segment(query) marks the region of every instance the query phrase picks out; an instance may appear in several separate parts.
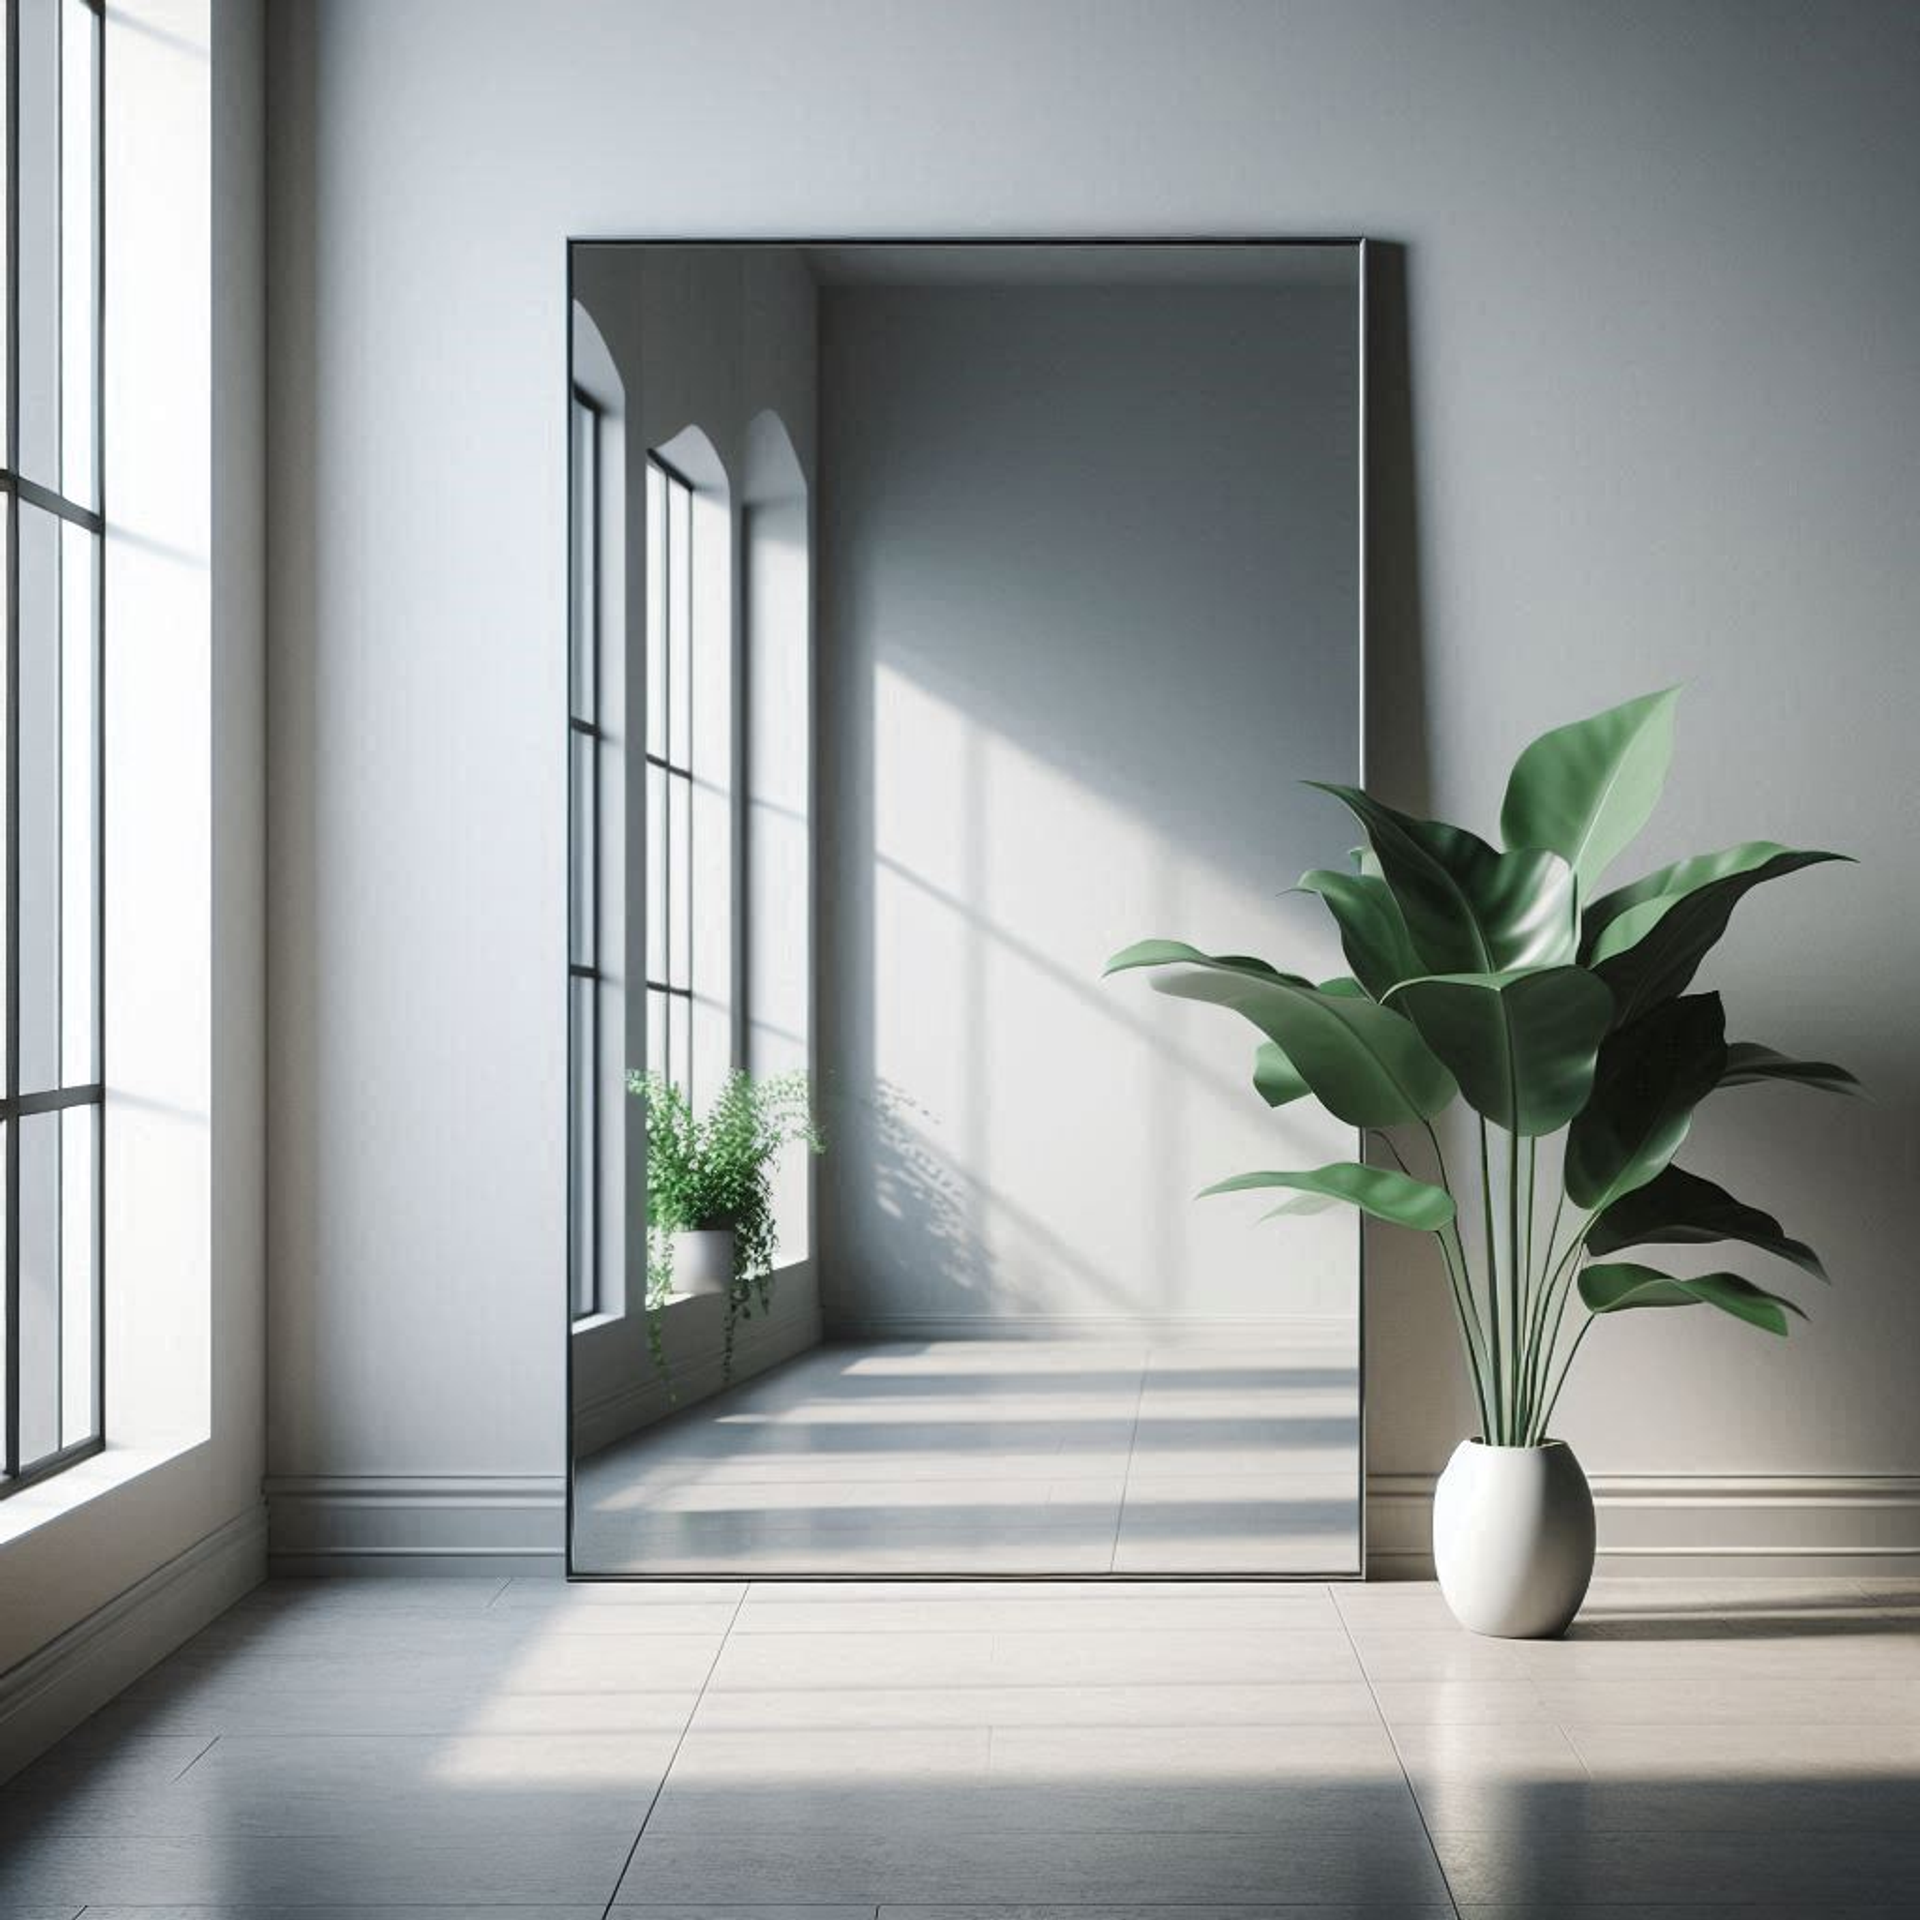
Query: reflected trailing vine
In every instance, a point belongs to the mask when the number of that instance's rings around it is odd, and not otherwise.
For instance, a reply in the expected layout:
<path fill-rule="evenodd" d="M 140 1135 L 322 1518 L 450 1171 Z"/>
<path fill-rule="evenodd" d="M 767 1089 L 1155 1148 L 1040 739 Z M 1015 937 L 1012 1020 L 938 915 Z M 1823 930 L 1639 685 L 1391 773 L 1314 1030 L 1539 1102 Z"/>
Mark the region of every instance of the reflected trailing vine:
<path fill-rule="evenodd" d="M 722 1377 L 731 1378 L 736 1323 L 770 1307 L 778 1234 L 772 1198 L 772 1166 L 790 1144 L 821 1153 L 825 1144 L 812 1108 L 808 1074 L 799 1069 L 758 1079 L 738 1069 L 729 1075 L 704 1116 L 697 1115 L 685 1091 L 657 1073 L 630 1072 L 627 1090 L 644 1103 L 647 1144 L 646 1256 L 649 1345 L 657 1368 L 668 1373 L 658 1314 L 673 1294 L 673 1237 L 686 1231 L 726 1230 L 732 1233 L 732 1274 L 727 1296 Z"/>

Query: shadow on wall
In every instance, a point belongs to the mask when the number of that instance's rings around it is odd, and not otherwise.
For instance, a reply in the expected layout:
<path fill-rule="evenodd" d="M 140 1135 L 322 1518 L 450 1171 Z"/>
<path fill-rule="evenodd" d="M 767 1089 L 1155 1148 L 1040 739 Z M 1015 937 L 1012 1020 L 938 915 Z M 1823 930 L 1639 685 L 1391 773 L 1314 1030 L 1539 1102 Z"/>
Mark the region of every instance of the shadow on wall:
<path fill-rule="evenodd" d="M 1431 813 L 1431 766 L 1419 507 L 1419 461 L 1412 378 L 1413 315 L 1409 250 L 1399 243 L 1368 242 L 1366 481 L 1367 544 L 1364 762 L 1367 787 L 1387 802 L 1422 818 Z M 1368 1458 L 1376 1465 L 1442 1459 L 1475 1422 L 1470 1391 L 1454 1360 L 1456 1336 L 1429 1240 L 1369 1220 L 1363 1223 L 1366 1342 L 1362 1362 L 1369 1386 Z M 1418 1380 L 1424 1391 L 1409 1396 L 1404 1384 Z"/>

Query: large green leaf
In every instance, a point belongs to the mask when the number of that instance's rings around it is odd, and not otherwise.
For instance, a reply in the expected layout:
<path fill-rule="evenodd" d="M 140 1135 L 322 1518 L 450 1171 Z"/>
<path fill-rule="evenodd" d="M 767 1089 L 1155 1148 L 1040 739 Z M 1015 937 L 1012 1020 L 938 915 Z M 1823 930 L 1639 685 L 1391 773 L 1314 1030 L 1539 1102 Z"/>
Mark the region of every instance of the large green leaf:
<path fill-rule="evenodd" d="M 1103 977 L 1127 970 L 1175 964 L 1201 964 L 1243 973 L 1255 978 L 1284 979 L 1303 985 L 1310 984 L 1301 976 L 1282 973 L 1263 960 L 1249 956 L 1205 956 L 1187 943 L 1163 939 L 1147 939 L 1135 943 L 1109 958 L 1102 971 Z"/>
<path fill-rule="evenodd" d="M 1283 1048 L 1272 1040 L 1262 1041 L 1256 1051 L 1253 1079 L 1255 1089 L 1270 1107 L 1277 1108 L 1309 1095 L 1311 1090 L 1289 1060 Z"/>
<path fill-rule="evenodd" d="M 1339 929 L 1344 953 L 1362 987 L 1376 1000 L 1383 1000 L 1392 987 L 1427 970 L 1414 948 L 1392 891 L 1381 877 L 1317 869 L 1304 874 L 1298 884 L 1301 890 L 1316 893 L 1325 902 Z"/>
<path fill-rule="evenodd" d="M 1314 1096 L 1338 1118 L 1360 1128 L 1379 1128 L 1427 1118 L 1449 1102 L 1456 1091 L 1452 1078 L 1402 1015 L 1363 997 L 1326 993 L 1304 981 L 1263 969 L 1264 963 L 1209 956 L 1179 942 L 1148 940 L 1126 950 L 1107 964 L 1109 973 L 1136 966 L 1177 966 L 1182 970 L 1153 982 L 1161 992 L 1230 1007 L 1275 1041 Z"/>
<path fill-rule="evenodd" d="M 1774 1080 L 1841 1094 L 1861 1093 L 1861 1084 L 1852 1073 L 1832 1063 L 1794 1059 L 1758 1043 L 1734 1042 L 1728 1045 L 1727 1065 L 1719 1084 L 1728 1087 Z"/>
<path fill-rule="evenodd" d="M 1670 1164 L 1650 1182 L 1612 1202 L 1592 1225 L 1585 1244 L 1589 1253 L 1603 1256 L 1634 1245 L 1741 1242 L 1772 1253 L 1824 1281 L 1828 1277 L 1814 1249 L 1784 1233 L 1776 1217 L 1740 1202 L 1713 1182 Z"/>
<path fill-rule="evenodd" d="M 1688 1132 L 1693 1109 L 1718 1083 L 1725 1064 L 1724 1011 L 1717 993 L 1666 1000 L 1641 1018 L 1611 1033 L 1600 1048 L 1591 1096 L 1569 1127 L 1565 1159 L 1565 1191 L 1576 1204 L 1596 1211 L 1655 1177 L 1670 1161 Z"/>
<path fill-rule="evenodd" d="M 1640 1308 L 1679 1307 L 1706 1304 L 1752 1325 L 1784 1337 L 1788 1333 L 1787 1312 L 1806 1318 L 1802 1309 L 1789 1299 L 1771 1293 L 1732 1273 L 1718 1272 L 1695 1278 L 1677 1278 L 1634 1263 L 1618 1263 L 1586 1267 L 1578 1278 L 1582 1300 L 1596 1314 Z"/>
<path fill-rule="evenodd" d="M 1527 971 L 1433 976 L 1406 982 L 1394 991 L 1392 1003 L 1406 1012 L 1430 1047 L 1454 1075 L 1468 1104 L 1494 1124 L 1519 1135 L 1536 1136 L 1558 1131 L 1585 1105 L 1593 1084 L 1597 1053 L 1614 1015 L 1611 994 L 1594 975 L 1573 965 Z"/>
<path fill-rule="evenodd" d="M 1445 1189 L 1392 1170 L 1341 1161 L 1313 1170 L 1256 1172 L 1230 1178 L 1203 1189 L 1201 1197 L 1249 1190 L 1279 1188 L 1293 1189 L 1312 1201 L 1349 1204 L 1382 1221 L 1424 1231 L 1439 1231 L 1454 1220 L 1455 1203 Z"/>
<path fill-rule="evenodd" d="M 1608 981 L 1623 1025 L 1654 1004 L 1684 992 L 1707 953 L 1724 932 L 1739 900 L 1756 885 L 1813 865 L 1848 858 L 1831 852 L 1787 849 L 1771 842 L 1756 842 L 1679 862 L 1596 900 L 1583 916 L 1581 960 Z"/>
<path fill-rule="evenodd" d="M 1501 813 L 1501 834 L 1508 849 L 1543 848 L 1559 853 L 1571 866 L 1582 898 L 1589 894 L 1602 871 L 1640 831 L 1658 801 L 1671 756 L 1676 688 L 1629 701 L 1585 720 L 1550 731 L 1534 741 L 1521 755 L 1511 774 Z"/>
<path fill-rule="evenodd" d="M 1575 890 L 1572 868 L 1556 853 L 1539 849 L 1500 853 L 1466 829 L 1404 815 L 1355 788 L 1311 782 L 1342 801 L 1363 825 L 1425 972 L 1435 974 L 1487 973 L 1570 962 L 1576 956 Z"/>

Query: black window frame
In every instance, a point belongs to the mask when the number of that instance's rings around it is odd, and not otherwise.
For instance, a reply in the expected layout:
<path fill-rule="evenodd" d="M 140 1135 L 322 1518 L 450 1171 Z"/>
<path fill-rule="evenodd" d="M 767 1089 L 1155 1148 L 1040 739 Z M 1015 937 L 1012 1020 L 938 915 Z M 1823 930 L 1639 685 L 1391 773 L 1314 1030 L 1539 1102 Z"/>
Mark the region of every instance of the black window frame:
<path fill-rule="evenodd" d="M 5 0 L 6 422 L 0 477 L 5 519 L 5 720 L 4 1077 L 0 1081 L 0 1160 L 4 1160 L 3 1351 L 0 1355 L 0 1500 L 103 1451 L 106 1431 L 104 879 L 105 489 L 104 428 L 105 41 L 103 0 L 51 0 L 56 50 L 53 258 L 63 265 L 71 210 L 65 204 L 64 114 L 69 21 L 84 13 L 91 42 L 91 301 L 89 355 L 93 504 L 69 496 L 64 472 L 53 487 L 21 470 L 20 0 Z M 91 617 L 89 911 L 92 1080 L 66 1079 L 66 951 L 56 942 L 53 970 L 53 1085 L 21 1084 L 21 537 L 23 508 L 55 522 L 61 583 L 52 594 L 50 644 L 58 690 L 52 765 L 54 867 L 65 887 L 65 574 L 69 527 L 86 535 Z M 89 1231 L 91 1417 L 87 1433 L 69 1442 L 65 1401 L 68 1261 L 64 1126 L 55 1131 L 51 1202 L 58 1273 L 53 1290 L 52 1446 L 22 1457 L 21 1121 L 94 1108 Z M 65 338 L 50 403 L 58 419 L 65 401 Z M 57 334 L 67 318 L 63 284 L 54 290 L 52 309 Z"/>

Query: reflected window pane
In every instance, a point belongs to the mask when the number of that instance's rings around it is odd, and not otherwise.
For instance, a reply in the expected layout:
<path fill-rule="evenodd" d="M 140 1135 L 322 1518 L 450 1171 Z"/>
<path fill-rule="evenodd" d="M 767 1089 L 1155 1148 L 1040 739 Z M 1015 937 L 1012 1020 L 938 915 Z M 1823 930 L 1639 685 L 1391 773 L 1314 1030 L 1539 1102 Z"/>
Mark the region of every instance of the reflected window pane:
<path fill-rule="evenodd" d="M 668 1054 L 671 996 L 657 990 L 649 990 L 646 995 L 646 1058 L 649 1072 L 664 1077 L 668 1071 Z"/>
<path fill-rule="evenodd" d="M 667 866 L 668 984 L 687 991 L 692 986 L 692 782 L 678 774 L 669 774 L 667 784 L 670 795 Z"/>
<path fill-rule="evenodd" d="M 690 1005 L 684 997 L 672 996 L 673 1015 L 668 1044 L 668 1075 L 690 1100 L 695 1098 L 695 1090 L 692 1071 Z"/>
<path fill-rule="evenodd" d="M 591 737 L 571 731 L 570 782 L 572 872 L 570 876 L 571 914 L 570 950 L 573 965 L 597 966 L 597 892 L 598 858 L 596 802 L 596 745 Z"/>
<path fill-rule="evenodd" d="M 596 413 L 576 396 L 571 412 L 571 439 L 573 463 L 572 547 L 570 588 L 572 677 L 571 704 L 574 717 L 593 722 L 597 717 L 597 627 L 599 434 Z"/>
<path fill-rule="evenodd" d="M 647 542 L 647 585 L 645 723 L 646 753 L 659 759 L 667 756 L 667 482 L 659 466 L 649 461 L 646 480 Z"/>
<path fill-rule="evenodd" d="M 597 1175 L 598 1161 L 596 1075 L 598 1013 L 596 983 L 577 977 L 572 981 L 570 1015 L 570 1074 L 572 1090 L 571 1213 L 571 1293 L 575 1315 L 596 1311 Z"/>
<path fill-rule="evenodd" d="M 675 784 L 661 767 L 646 764 L 645 801 L 646 811 L 645 968 L 647 980 L 664 983 L 667 979 L 668 953 L 668 851 L 670 832 L 670 790 Z"/>
<path fill-rule="evenodd" d="M 693 556 L 692 527 L 693 510 L 691 489 L 677 481 L 668 487 L 667 568 L 668 656 L 667 666 L 668 760 L 685 769 L 692 765 Z"/>

